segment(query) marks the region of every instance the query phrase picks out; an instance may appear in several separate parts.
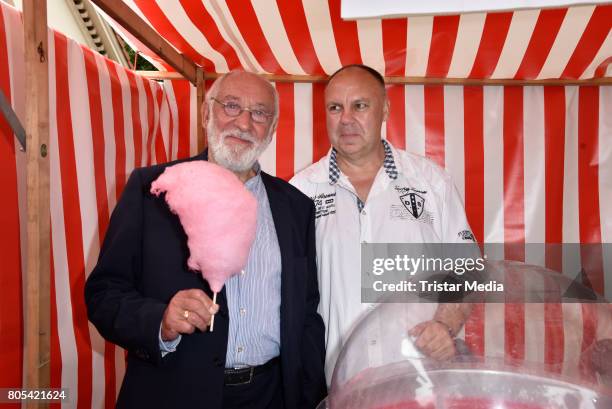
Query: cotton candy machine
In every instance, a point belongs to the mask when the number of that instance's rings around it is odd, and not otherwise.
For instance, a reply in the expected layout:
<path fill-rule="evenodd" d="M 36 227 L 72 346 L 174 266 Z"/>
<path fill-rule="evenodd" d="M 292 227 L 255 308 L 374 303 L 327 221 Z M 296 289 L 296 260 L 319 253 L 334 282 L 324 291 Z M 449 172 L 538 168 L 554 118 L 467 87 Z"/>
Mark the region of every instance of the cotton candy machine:
<path fill-rule="evenodd" d="M 452 361 L 438 362 L 425 357 L 416 349 L 407 329 L 432 317 L 437 305 L 432 303 L 384 303 L 373 305 L 353 329 L 337 361 L 327 399 L 319 405 L 319 409 L 612 409 L 612 390 L 609 383 L 610 373 L 600 373 L 601 367 L 612 367 L 612 322 L 610 305 L 599 300 L 575 300 L 552 303 L 512 303 L 482 303 L 477 306 L 465 329 L 456 337 L 457 355 Z M 511 270 L 513 277 L 523 277 L 524 289 L 529 290 L 530 282 L 552 277 L 563 289 L 577 284 L 545 269 L 520 263 L 496 263 L 494 272 L 500 280 Z M 520 314 L 523 324 L 516 326 L 512 314 Z M 584 294 L 593 293 L 584 287 Z"/>
<path fill-rule="evenodd" d="M 445 368 L 425 368 L 426 377 L 421 377 L 410 363 L 399 363 L 364 371 L 355 379 L 340 389 L 331 393 L 327 401 L 321 404 L 318 408 L 419 409 L 612 409 L 612 399 L 610 395 L 589 386 L 579 385 L 566 380 L 556 379 L 545 374 L 536 374 L 516 368 L 503 368 L 502 364 L 495 370 L 489 361 L 487 364 L 450 364 Z"/>

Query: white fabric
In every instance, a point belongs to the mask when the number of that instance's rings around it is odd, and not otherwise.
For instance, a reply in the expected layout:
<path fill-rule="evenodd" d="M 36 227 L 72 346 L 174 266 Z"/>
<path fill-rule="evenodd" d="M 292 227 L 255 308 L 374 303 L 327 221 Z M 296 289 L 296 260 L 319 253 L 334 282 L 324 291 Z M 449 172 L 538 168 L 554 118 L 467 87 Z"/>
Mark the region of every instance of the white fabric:
<path fill-rule="evenodd" d="M 326 325 L 326 376 L 329 384 L 338 355 L 353 326 L 372 305 L 361 302 L 360 257 L 360 243 L 447 243 L 464 242 L 470 231 L 461 199 L 448 174 L 432 162 L 424 158 L 392 147 L 393 156 L 399 177 L 392 181 L 382 166 L 376 176 L 362 212 L 358 212 L 356 192 L 345 174 L 341 174 L 336 184 L 330 184 L 329 173 L 330 152 L 318 162 L 295 175 L 290 182 L 315 201 L 316 209 L 316 223 L 317 259 L 321 299 L 319 309 Z M 400 197 L 415 192 L 424 199 L 424 209 L 418 218 L 414 217 L 409 205 L 405 207 Z"/>
<path fill-rule="evenodd" d="M 470 1 L 458 0 L 440 0 L 432 2 L 406 2 L 394 0 L 379 0 L 375 2 L 367 0 L 342 0 L 341 7 L 341 18 L 346 20 L 380 18 L 391 18 L 400 16 L 425 14 L 432 15 L 440 14 L 444 15 L 482 11 L 501 11 L 540 8 L 551 8 L 572 5 L 606 3 L 605 0 L 496 0 L 474 0 Z"/>

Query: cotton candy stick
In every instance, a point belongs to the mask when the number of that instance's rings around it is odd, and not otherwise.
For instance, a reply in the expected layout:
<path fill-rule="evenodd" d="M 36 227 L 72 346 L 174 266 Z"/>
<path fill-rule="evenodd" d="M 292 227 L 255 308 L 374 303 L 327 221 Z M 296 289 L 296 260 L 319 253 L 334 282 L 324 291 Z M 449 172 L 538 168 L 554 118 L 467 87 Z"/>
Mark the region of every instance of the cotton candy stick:
<path fill-rule="evenodd" d="M 210 332 L 213 332 L 214 327 L 214 323 L 215 315 L 217 314 L 213 314 L 211 318 L 210 325 Z M 212 299 L 213 304 L 216 304 L 217 292 L 214 292 L 213 297 L 213 301 Z"/>

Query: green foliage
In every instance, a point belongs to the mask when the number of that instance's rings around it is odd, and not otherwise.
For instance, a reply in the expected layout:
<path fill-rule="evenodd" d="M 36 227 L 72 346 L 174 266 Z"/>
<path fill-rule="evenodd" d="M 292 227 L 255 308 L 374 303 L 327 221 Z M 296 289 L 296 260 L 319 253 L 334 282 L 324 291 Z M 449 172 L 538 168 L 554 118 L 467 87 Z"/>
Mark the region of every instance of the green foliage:
<path fill-rule="evenodd" d="M 139 55 L 136 61 L 136 65 L 135 70 L 152 71 L 159 71 L 152 64 L 141 55 Z M 129 58 L 128 62 L 131 68 L 134 61 L 135 56 L 135 52 L 128 44 L 124 42 L 123 44 Z"/>

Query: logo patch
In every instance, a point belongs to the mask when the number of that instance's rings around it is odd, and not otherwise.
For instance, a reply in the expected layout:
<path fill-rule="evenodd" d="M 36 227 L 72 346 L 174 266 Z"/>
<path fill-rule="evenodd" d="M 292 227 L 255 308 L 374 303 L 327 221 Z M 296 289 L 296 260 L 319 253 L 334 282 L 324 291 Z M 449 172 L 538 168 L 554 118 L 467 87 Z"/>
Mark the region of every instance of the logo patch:
<path fill-rule="evenodd" d="M 475 238 L 473 234 L 470 230 L 463 230 L 458 233 L 458 237 L 462 239 L 463 240 L 469 240 L 473 242 L 476 242 Z"/>
<path fill-rule="evenodd" d="M 424 209 L 425 199 L 418 193 L 411 192 L 400 196 L 400 199 L 405 208 L 410 212 L 415 219 L 418 219 L 422 214 Z"/>
<path fill-rule="evenodd" d="M 314 201 L 315 207 L 315 219 L 335 214 L 336 210 L 335 202 L 336 194 L 335 192 L 331 193 L 322 193 L 310 198 Z"/>

